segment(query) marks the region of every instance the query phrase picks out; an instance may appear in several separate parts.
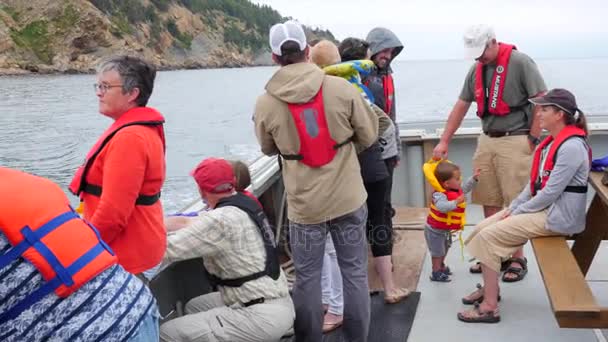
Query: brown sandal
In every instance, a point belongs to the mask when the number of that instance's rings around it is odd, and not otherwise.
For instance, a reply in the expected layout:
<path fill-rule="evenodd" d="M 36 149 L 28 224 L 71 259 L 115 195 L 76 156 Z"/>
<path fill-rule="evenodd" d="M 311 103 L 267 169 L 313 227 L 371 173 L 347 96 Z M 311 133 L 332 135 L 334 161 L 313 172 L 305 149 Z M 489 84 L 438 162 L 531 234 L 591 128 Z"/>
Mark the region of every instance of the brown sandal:
<path fill-rule="evenodd" d="M 476 303 L 480 303 L 482 302 L 484 298 L 484 294 L 483 287 L 479 282 L 476 286 L 478 290 L 476 290 L 467 296 L 468 297 L 469 297 L 476 293 L 480 293 L 478 297 L 472 299 L 468 299 L 464 297 L 462 299 L 462 303 L 466 305 L 473 305 Z M 499 293 L 497 300 L 501 302 L 501 297 Z"/>
<path fill-rule="evenodd" d="M 480 309 L 479 304 L 476 303 L 473 309 L 464 311 L 457 314 L 457 317 L 460 321 L 468 323 L 496 323 L 500 322 L 500 316 L 498 307 L 496 310 L 483 312 Z"/>

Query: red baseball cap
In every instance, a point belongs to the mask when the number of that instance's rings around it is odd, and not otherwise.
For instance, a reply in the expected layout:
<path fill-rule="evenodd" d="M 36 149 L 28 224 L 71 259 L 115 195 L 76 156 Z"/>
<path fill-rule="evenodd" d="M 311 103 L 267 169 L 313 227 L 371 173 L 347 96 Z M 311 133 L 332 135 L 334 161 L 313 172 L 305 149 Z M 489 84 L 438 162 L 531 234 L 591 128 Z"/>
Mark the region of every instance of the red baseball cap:
<path fill-rule="evenodd" d="M 204 191 L 214 193 L 222 193 L 234 191 L 236 182 L 236 179 L 231 164 L 226 160 L 219 158 L 208 158 L 199 163 L 198 165 L 190 174 L 195 180 L 198 186 Z"/>

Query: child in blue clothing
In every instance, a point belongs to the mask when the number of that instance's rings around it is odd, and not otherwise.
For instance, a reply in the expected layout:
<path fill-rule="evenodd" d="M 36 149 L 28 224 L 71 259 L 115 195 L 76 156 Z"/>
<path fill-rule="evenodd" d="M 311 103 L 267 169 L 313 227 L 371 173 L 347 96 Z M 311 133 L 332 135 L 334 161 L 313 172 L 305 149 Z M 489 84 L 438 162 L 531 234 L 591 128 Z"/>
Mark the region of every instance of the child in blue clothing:
<path fill-rule="evenodd" d="M 452 243 L 452 232 L 462 230 L 465 224 L 466 193 L 470 192 L 476 184 L 480 173 L 479 169 L 475 170 L 473 175 L 461 186 L 461 172 L 459 166 L 446 160 L 432 160 L 424 164 L 423 168 L 426 179 L 433 188 L 432 198 L 424 232 L 427 244 L 432 261 L 432 273 L 430 277 L 430 281 L 446 282 L 450 281 L 451 270 L 445 264 L 445 257 Z"/>

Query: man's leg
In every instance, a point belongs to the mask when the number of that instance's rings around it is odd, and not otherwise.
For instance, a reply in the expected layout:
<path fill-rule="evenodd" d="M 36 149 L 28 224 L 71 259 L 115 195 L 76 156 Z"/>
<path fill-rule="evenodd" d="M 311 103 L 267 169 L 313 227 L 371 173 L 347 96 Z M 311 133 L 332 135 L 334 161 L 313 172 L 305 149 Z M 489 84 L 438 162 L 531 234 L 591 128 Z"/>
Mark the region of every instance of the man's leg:
<path fill-rule="evenodd" d="M 499 138 L 491 138 L 482 133 L 478 139 L 477 147 L 473 157 L 473 168 L 478 168 L 482 170 L 477 184 L 474 188 L 471 196 L 472 202 L 483 206 L 484 218 L 488 218 L 503 209 L 504 201 L 501 190 L 498 174 L 498 169 L 496 161 L 496 146 Z M 481 266 L 479 263 L 471 266 L 470 271 L 476 273 L 481 273 Z"/>
<path fill-rule="evenodd" d="M 293 320 L 293 307 L 290 298 L 286 297 L 268 301 L 264 303 L 244 308 L 239 307 L 235 308 L 224 306 L 214 308 L 210 310 L 186 315 L 163 324 L 161 328 L 161 342 L 222 342 L 245 341 L 249 342 L 268 341 L 277 341 L 291 327 Z"/>
<path fill-rule="evenodd" d="M 502 171 L 497 174 L 505 206 L 508 206 L 517 197 L 529 180 L 529 176 L 531 165 L 532 153 L 526 136 L 510 136 L 501 138 L 501 143 L 497 147 L 497 168 Z M 505 272 L 502 278 L 510 280 L 519 278 L 518 274 L 510 272 Z M 511 258 L 517 258 L 524 259 L 523 247 L 514 252 Z M 516 269 L 520 269 L 524 266 L 514 261 L 508 266 Z"/>
<path fill-rule="evenodd" d="M 330 231 L 336 251 L 340 268 L 342 273 L 344 306 L 344 335 L 346 340 L 350 342 L 366 342 L 368 336 L 370 317 L 370 303 L 367 270 L 367 244 L 365 235 L 366 229 L 367 209 L 365 205 L 352 213 L 331 221 Z"/>
<path fill-rule="evenodd" d="M 206 341 L 213 342 L 217 341 L 213 329 L 208 320 L 214 325 L 213 317 L 208 315 L 197 316 L 196 314 L 203 313 L 216 308 L 225 307 L 224 303 L 219 292 L 215 292 L 200 296 L 190 300 L 186 305 L 185 311 L 187 315 L 175 319 L 165 323 L 161 327 L 161 341 L 173 342 L 188 341 L 197 336 L 201 336 L 200 341 Z"/>
<path fill-rule="evenodd" d="M 211 310 L 212 309 L 225 306 L 223 301 L 219 292 L 213 292 L 211 293 L 196 297 L 187 302 L 185 309 L 185 314 L 192 314 Z"/>
<path fill-rule="evenodd" d="M 182 316 L 165 323 L 160 326 L 160 342 L 188 342 L 192 341 L 203 342 L 218 342 L 215 332 L 221 329 L 215 315 L 212 311 Z"/>
<path fill-rule="evenodd" d="M 293 299 L 296 315 L 294 329 L 297 342 L 317 342 L 322 340 L 322 333 L 323 315 L 321 297 L 321 275 L 327 230 L 325 223 L 313 225 L 297 224 L 290 221 L 290 243 L 296 275 L 296 280 L 293 289 Z"/>

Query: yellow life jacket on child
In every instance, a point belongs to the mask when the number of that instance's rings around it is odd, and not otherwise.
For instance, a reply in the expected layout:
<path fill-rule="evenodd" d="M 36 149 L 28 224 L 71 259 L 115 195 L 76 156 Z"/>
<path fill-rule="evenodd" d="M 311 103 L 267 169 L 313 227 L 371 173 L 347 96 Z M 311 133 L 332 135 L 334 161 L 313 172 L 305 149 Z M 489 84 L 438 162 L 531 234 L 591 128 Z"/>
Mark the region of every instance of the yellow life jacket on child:
<path fill-rule="evenodd" d="M 457 205 L 455 209 L 446 213 L 439 211 L 432 201 L 429 205 L 430 209 L 427 218 L 427 224 L 436 229 L 443 229 L 453 231 L 454 233 L 459 232 L 459 239 L 462 251 L 464 247 L 464 242 L 462 238 L 462 231 L 466 223 L 465 212 L 466 206 L 466 202 L 463 202 Z M 431 159 L 423 164 L 423 172 L 426 179 L 433 189 L 434 192 L 439 192 L 445 194 L 448 200 L 454 200 L 463 194 L 462 188 L 458 191 L 445 190 L 435 176 L 435 171 L 439 162 L 451 162 L 448 160 L 437 160 Z"/>

